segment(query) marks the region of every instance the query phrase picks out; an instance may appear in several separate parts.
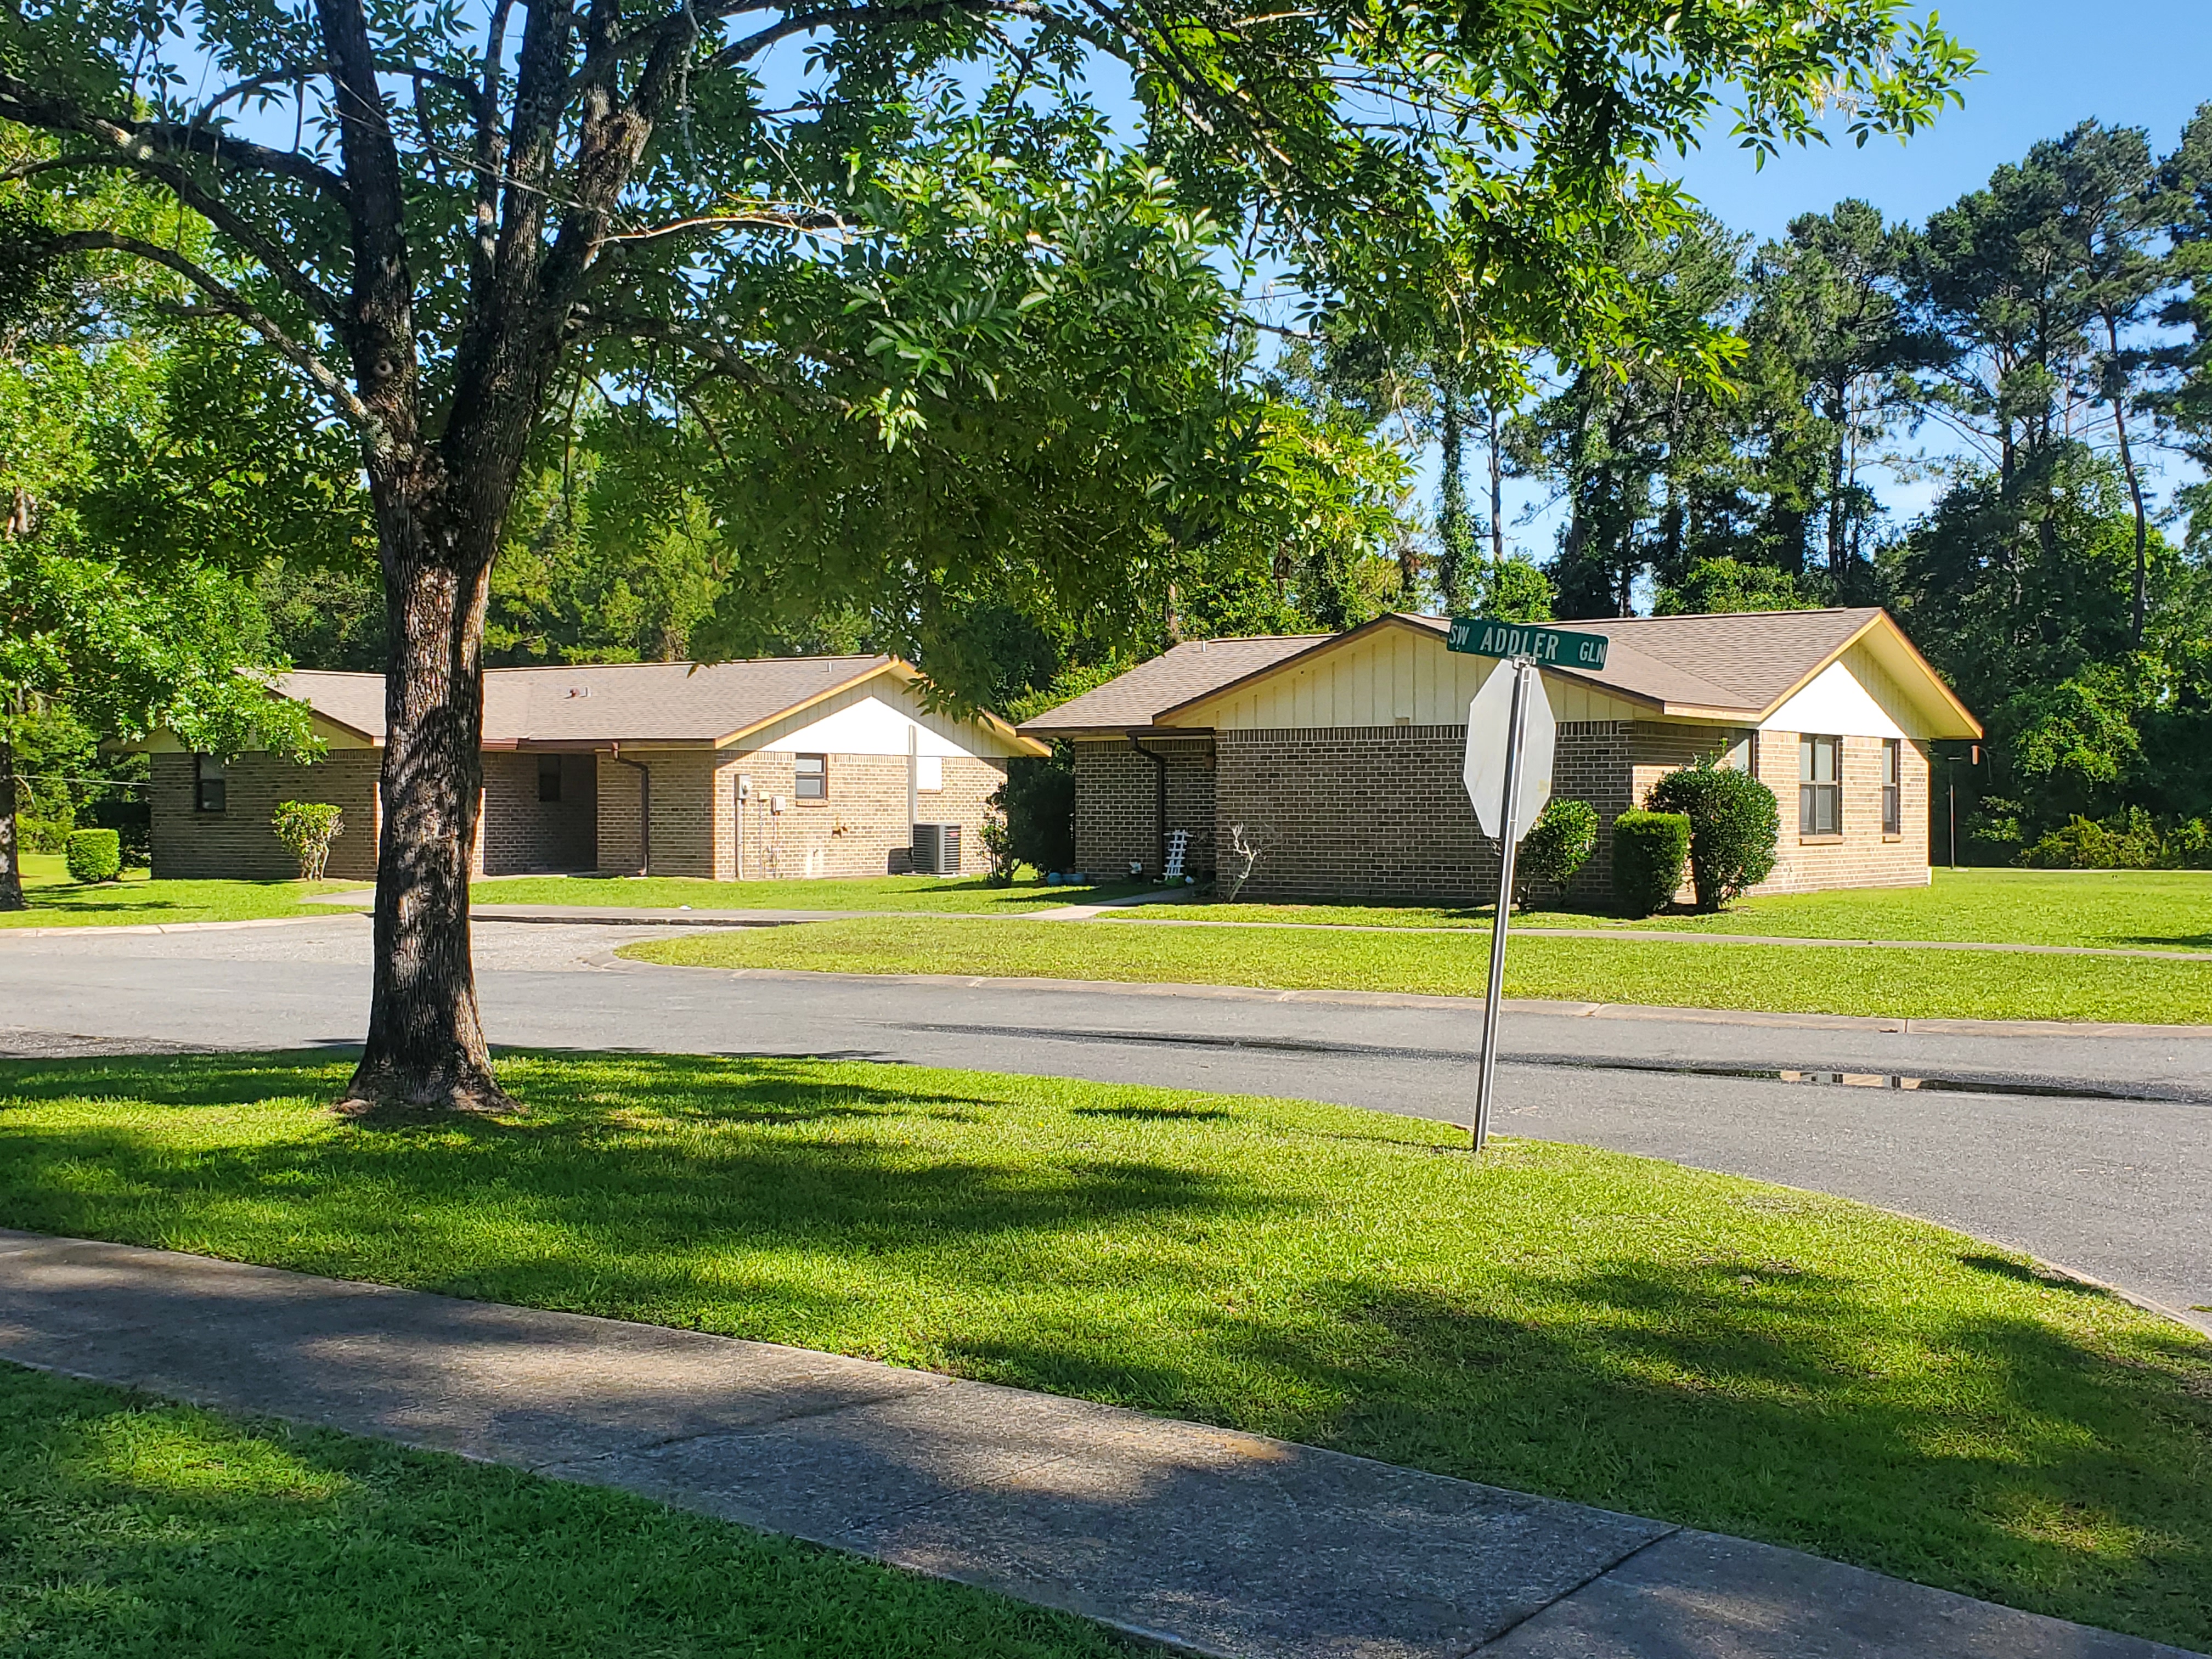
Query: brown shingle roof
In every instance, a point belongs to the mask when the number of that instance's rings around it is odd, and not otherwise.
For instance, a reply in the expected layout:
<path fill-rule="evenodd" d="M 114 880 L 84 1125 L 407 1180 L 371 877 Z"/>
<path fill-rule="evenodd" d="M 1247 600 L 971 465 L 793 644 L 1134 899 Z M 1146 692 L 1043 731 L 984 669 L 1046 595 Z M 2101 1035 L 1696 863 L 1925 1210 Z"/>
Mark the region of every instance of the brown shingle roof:
<path fill-rule="evenodd" d="M 1194 700 L 1300 653 L 1335 636 L 1316 635 L 1251 637 L 1183 642 L 1105 684 L 1022 724 L 1018 731 L 1035 738 L 1149 727 L 1163 711 Z"/>
<path fill-rule="evenodd" d="M 301 670 L 282 676 L 277 687 L 285 697 L 307 703 L 315 713 L 368 738 L 380 738 L 386 726 L 384 678 L 380 674 Z"/>
<path fill-rule="evenodd" d="M 1572 671 L 1576 677 L 1665 706 L 1750 714 L 1768 712 L 1883 613 L 1875 606 L 1802 611 L 1733 613 L 1584 620 L 1560 623 L 1571 630 L 1602 634 L 1609 640 L 1607 665 L 1601 672 Z M 1440 634 L 1449 627 L 1443 618 L 1407 617 Z"/>
<path fill-rule="evenodd" d="M 1925 678 L 1946 735 L 1979 735 L 1980 726 L 1884 612 L 1869 607 L 1793 612 L 1727 613 L 1572 621 L 1561 626 L 1607 635 L 1610 644 L 1603 671 L 1547 670 L 1597 684 L 1664 713 L 1725 719 L 1762 719 L 1863 635 L 1892 671 Z M 1218 695 L 1381 628 L 1409 627 L 1437 637 L 1449 629 L 1443 618 L 1393 613 L 1344 635 L 1240 640 L 1181 647 L 1024 725 L 1022 731 L 1042 737 L 1152 724 L 1205 726 L 1206 708 Z"/>
<path fill-rule="evenodd" d="M 664 663 L 489 669 L 484 674 L 484 740 L 487 746 L 585 744 L 619 742 L 712 744 L 761 726 L 799 707 L 902 664 L 894 656 L 805 657 L 712 664 Z M 300 670 L 282 678 L 280 690 L 368 738 L 381 738 L 385 729 L 383 676 Z"/>

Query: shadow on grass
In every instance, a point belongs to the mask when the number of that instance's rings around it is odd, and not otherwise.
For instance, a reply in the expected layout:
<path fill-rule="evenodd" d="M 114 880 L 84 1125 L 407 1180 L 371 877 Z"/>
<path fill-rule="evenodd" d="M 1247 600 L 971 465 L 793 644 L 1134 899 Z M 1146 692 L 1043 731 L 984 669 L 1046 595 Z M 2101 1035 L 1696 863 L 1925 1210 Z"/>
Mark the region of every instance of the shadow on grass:
<path fill-rule="evenodd" d="M 1 1066 L 0 1224 L 191 1248 L 277 1265 L 863 1353 L 1312 1442 L 1415 1467 L 1771 1540 L 2044 1611 L 2201 1644 L 2212 1632 L 2212 1370 L 2192 1334 L 2140 1323 L 2100 1342 L 2034 1298 L 2102 1294 L 1994 1254 L 1928 1256 L 1913 1277 L 1862 1255 L 1855 1269 L 1728 1244 L 1709 1211 L 1669 1209 L 1711 1178 L 1681 1174 L 1655 1199 L 1553 1151 L 1484 1166 L 1414 1139 L 1362 1144 L 1271 1103 L 1194 1105 L 1024 1080 L 921 1074 L 692 1056 L 516 1058 L 507 1074 L 531 1115 L 384 1131 L 341 1126 L 322 1113 L 344 1065 L 228 1055 Z M 85 1095 L 207 1115 L 204 1122 L 60 1105 Z M 1649 1212 L 1650 1252 L 1623 1255 L 1617 1220 Z M 1822 1234 L 1758 1222 L 1809 1257 Z M 1116 1121 L 1146 1129 L 1117 1148 Z"/>
<path fill-rule="evenodd" d="M 951 1582 L 893 1571 L 850 1555 L 680 1512 L 617 1492 L 539 1480 L 512 1470 L 274 1424 L 241 1425 L 109 1389 L 0 1366 L 0 1513 L 7 1514 L 5 1650 L 96 1656 L 162 1654 L 468 1654 L 513 1659 L 556 1653 L 588 1659 L 703 1653 L 888 1655 L 902 1659 L 1138 1659 L 1136 1647 L 1074 1616 L 1026 1607 Z"/>
<path fill-rule="evenodd" d="M 2116 1300 L 2109 1289 L 2066 1274 L 2039 1268 L 2028 1263 L 1989 1255 L 1968 1254 L 1960 1256 L 1960 1264 L 1974 1271 L 2069 1294 L 2106 1300 Z"/>

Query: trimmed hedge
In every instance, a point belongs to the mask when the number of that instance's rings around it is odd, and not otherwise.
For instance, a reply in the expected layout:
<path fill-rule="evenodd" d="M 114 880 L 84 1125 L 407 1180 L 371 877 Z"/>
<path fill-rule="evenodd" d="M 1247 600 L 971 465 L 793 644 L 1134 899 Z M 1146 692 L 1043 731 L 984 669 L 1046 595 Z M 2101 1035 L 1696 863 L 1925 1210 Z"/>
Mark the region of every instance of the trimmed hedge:
<path fill-rule="evenodd" d="M 1773 791 L 1747 772 L 1720 765 L 1713 755 L 1662 776 L 1645 796 L 1648 811 L 1686 814 L 1692 825 L 1689 860 L 1698 910 L 1709 913 L 1719 910 L 1771 874 L 1776 861 L 1780 828 L 1779 808 Z"/>
<path fill-rule="evenodd" d="M 119 835 L 114 830 L 93 829 L 73 831 L 68 836 L 64 848 L 66 866 L 72 880 L 85 885 L 116 880 L 121 871 L 121 849 Z"/>
<path fill-rule="evenodd" d="M 1556 798 L 1550 801 L 1527 835 L 1516 854 L 1516 875 L 1522 877 L 1522 902 L 1528 904 L 1529 890 L 1538 881 L 1555 888 L 1562 897 L 1570 881 L 1595 853 L 1599 829 L 1599 815 L 1590 803 L 1570 798 Z"/>
<path fill-rule="evenodd" d="M 1638 917 L 1654 914 L 1670 903 L 1681 882 L 1691 847 L 1692 828 L 1690 817 L 1681 813 L 1632 811 L 1620 814 L 1613 822 L 1613 872 L 1614 892 L 1625 908 Z"/>

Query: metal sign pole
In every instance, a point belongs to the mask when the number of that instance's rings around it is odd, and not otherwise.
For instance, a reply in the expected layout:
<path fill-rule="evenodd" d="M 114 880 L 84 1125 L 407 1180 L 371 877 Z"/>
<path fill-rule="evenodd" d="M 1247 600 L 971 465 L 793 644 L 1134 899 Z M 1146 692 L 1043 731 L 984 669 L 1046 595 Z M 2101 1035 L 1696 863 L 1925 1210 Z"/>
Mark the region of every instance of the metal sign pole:
<path fill-rule="evenodd" d="M 1508 727 L 1500 818 L 1500 871 L 1485 1006 L 1483 1035 L 1471 1150 L 1480 1154 L 1486 1144 L 1493 1086 L 1506 941 L 1517 843 L 1520 837 L 1519 799 L 1525 725 L 1530 683 L 1539 671 L 1532 660 L 1515 658 L 1509 665 L 1516 674 Z"/>

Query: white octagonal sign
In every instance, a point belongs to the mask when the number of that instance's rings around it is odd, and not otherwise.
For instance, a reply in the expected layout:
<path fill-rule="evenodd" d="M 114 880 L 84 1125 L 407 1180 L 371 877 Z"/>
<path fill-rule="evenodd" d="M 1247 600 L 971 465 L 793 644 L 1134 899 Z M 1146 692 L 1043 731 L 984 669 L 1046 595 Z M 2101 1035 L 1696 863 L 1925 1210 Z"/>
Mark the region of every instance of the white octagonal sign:
<path fill-rule="evenodd" d="M 1496 840 L 1502 826 L 1507 743 L 1516 673 L 1514 663 L 1504 661 L 1489 676 L 1470 703 L 1463 779 L 1484 834 Z M 1523 744 L 1516 839 L 1523 838 L 1551 795 L 1556 727 L 1540 672 L 1530 675 L 1530 693 L 1524 717 Z"/>

